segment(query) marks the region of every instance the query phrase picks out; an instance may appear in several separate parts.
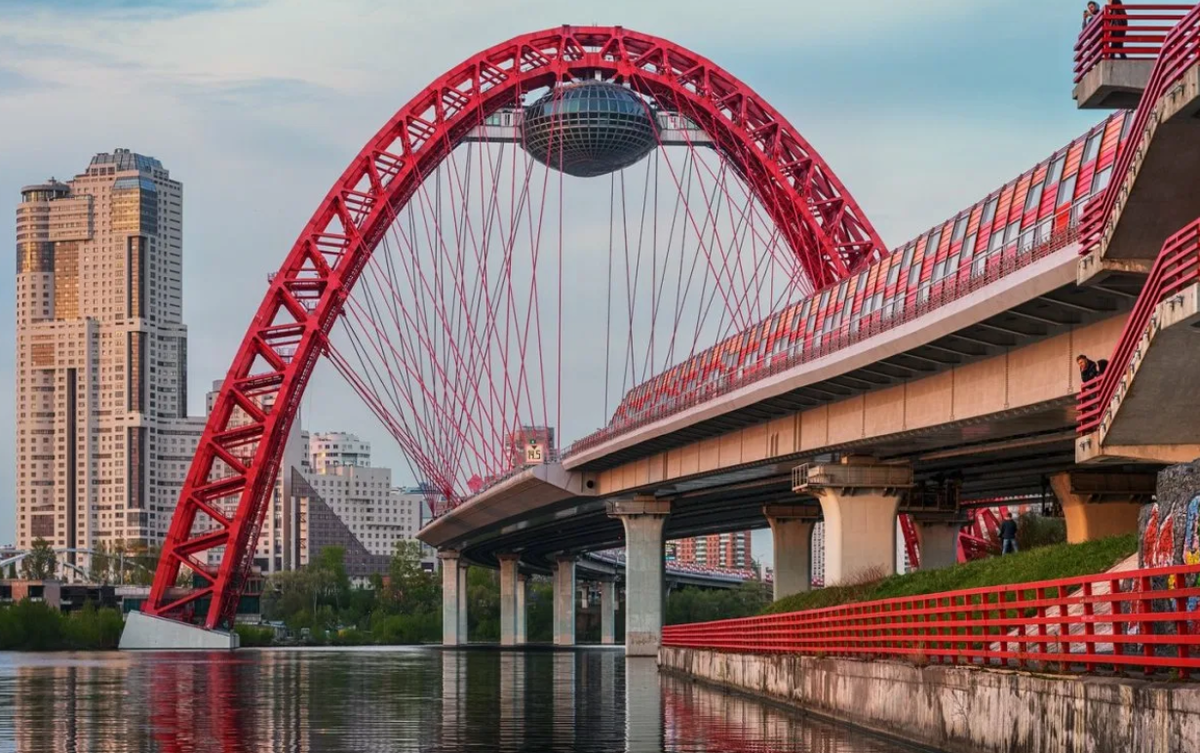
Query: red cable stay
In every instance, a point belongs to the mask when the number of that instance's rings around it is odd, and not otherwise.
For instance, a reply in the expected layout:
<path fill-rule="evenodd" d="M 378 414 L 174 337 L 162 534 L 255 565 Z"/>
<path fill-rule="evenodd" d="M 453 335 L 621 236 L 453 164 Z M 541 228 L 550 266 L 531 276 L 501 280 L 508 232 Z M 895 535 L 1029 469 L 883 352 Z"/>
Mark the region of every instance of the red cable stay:
<path fill-rule="evenodd" d="M 610 399 L 790 301 L 881 258 L 887 250 L 853 198 L 813 148 L 761 97 L 712 62 L 671 42 L 617 27 L 564 27 L 518 37 L 485 50 L 452 69 L 402 107 L 359 153 L 319 206 L 273 278 L 221 387 L 184 485 L 145 612 L 184 620 L 194 611 L 208 629 L 230 624 L 251 565 L 286 441 L 307 383 L 324 354 L 392 435 L 432 499 L 448 505 L 519 467 L 522 446 L 533 443 L 553 453 L 562 432 L 574 430 L 579 396 Z M 633 127 L 653 121 L 648 156 L 619 163 L 607 181 L 568 179 L 589 169 L 590 148 L 619 150 Z M 581 91 L 606 101 L 587 115 L 605 122 L 607 142 L 582 144 L 571 129 Z M 550 119 L 549 139 L 533 148 L 525 117 Z M 181 574 L 189 574 L 196 588 L 175 589 Z M 563 348 L 585 355 L 563 361 Z"/>

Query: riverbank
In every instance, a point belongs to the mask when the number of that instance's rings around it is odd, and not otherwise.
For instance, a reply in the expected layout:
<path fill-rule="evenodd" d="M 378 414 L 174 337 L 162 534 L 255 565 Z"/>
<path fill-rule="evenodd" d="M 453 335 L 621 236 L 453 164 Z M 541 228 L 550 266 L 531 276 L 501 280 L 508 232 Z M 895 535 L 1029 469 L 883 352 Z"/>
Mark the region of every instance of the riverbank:
<path fill-rule="evenodd" d="M 995 557 L 933 570 L 921 570 L 843 586 L 834 586 L 793 595 L 775 602 L 764 610 L 763 614 L 780 614 L 854 603 L 1019 583 L 1062 579 L 1103 572 L 1138 551 L 1137 535 L 1130 534 L 1077 544 L 1055 544 L 1001 557 Z"/>
<path fill-rule="evenodd" d="M 98 609 L 91 603 L 72 613 L 64 613 L 42 602 L 24 600 L 0 610 L 0 650 L 7 651 L 113 650 L 117 649 L 124 624 L 122 614 L 117 609 Z"/>
<path fill-rule="evenodd" d="M 739 654 L 707 650 L 664 647 L 659 651 L 659 667 L 667 673 L 765 698 L 888 736 L 951 753 L 1026 753 L 1092 751 L 1120 751 L 1124 753 L 1158 753 L 1187 749 L 1185 741 L 1200 740 L 1200 685 L 1117 678 L 1044 675 L 1026 671 L 945 666 L 925 666 L 887 661 L 863 661 L 783 655 Z"/>

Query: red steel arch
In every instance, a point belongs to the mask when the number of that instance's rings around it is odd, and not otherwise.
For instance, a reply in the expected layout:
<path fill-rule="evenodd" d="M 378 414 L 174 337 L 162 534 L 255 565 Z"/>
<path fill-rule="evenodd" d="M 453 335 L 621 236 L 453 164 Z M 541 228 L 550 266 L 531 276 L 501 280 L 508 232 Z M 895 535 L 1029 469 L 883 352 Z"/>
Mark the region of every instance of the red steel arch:
<path fill-rule="evenodd" d="M 789 243 L 815 287 L 824 287 L 886 253 L 886 247 L 849 193 L 817 153 L 776 110 L 738 80 L 708 60 L 666 40 L 617 27 L 565 27 L 524 35 L 493 47 L 455 67 L 402 107 L 360 152 L 321 203 L 276 274 L 247 331 L 216 400 L 181 493 L 144 612 L 183 619 L 199 608 L 208 629 L 230 624 L 250 566 L 287 435 L 306 384 L 346 298 L 393 219 L 431 172 L 475 126 L 501 107 L 516 105 L 524 93 L 561 82 L 600 76 L 626 84 L 695 122 L 745 181 Z M 174 587 L 184 564 L 196 574 L 200 586 L 180 594 Z M 216 572 L 201 558 L 208 551 L 224 547 Z M 227 516 L 220 501 L 237 497 L 235 515 Z"/>

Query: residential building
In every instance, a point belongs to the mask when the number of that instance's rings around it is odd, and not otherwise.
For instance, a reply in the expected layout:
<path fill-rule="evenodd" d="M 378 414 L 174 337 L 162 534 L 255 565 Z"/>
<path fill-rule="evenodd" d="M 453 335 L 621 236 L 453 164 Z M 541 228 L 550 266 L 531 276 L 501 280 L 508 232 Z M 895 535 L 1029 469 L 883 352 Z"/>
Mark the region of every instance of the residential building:
<path fill-rule="evenodd" d="M 177 502 L 182 475 L 178 466 L 197 444 L 199 423 L 187 417 L 187 330 L 182 321 L 182 185 L 155 159 L 121 149 L 94 156 L 85 171 L 65 183 L 53 180 L 23 188 L 16 212 L 16 391 L 17 545 L 24 549 L 41 537 L 57 547 L 84 548 L 120 540 L 133 545 L 161 543 Z"/>
<path fill-rule="evenodd" d="M 681 564 L 693 564 L 714 568 L 734 570 L 751 569 L 753 564 L 751 534 L 750 530 L 731 533 L 713 534 L 678 540 L 674 542 L 674 559 Z"/>

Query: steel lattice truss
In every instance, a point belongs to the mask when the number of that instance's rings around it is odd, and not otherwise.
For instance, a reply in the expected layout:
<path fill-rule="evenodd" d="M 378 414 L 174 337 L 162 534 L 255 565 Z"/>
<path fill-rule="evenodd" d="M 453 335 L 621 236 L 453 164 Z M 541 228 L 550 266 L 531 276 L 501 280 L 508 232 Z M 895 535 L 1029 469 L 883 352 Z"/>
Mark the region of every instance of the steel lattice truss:
<path fill-rule="evenodd" d="M 393 288 L 405 271 L 371 264 L 377 249 L 443 248 L 446 231 L 422 234 L 418 223 L 445 211 L 430 200 L 430 184 L 440 185 L 439 171 L 459 146 L 495 112 L 519 106 L 528 94 L 563 83 L 600 79 L 626 85 L 662 111 L 680 115 L 703 132 L 726 170 L 745 187 L 745 202 L 729 215 L 735 235 L 756 236 L 763 250 L 777 245 L 789 251 L 793 277 L 801 291 L 826 286 L 887 253 L 883 244 L 855 202 L 818 154 L 775 110 L 741 82 L 706 59 L 665 40 L 618 28 L 565 27 L 522 36 L 484 51 L 451 70 L 404 106 L 367 144 L 327 194 L 270 283 L 215 402 L 176 509 L 146 611 L 156 615 L 199 620 L 209 628 L 230 624 L 251 564 L 286 439 L 306 385 L 320 357 L 328 355 L 382 419 L 398 411 L 381 404 L 387 385 L 422 384 L 429 379 L 452 383 L 464 377 L 420 371 L 459 357 L 455 374 L 469 374 L 489 357 L 491 345 L 477 345 L 473 355 L 423 342 L 426 363 L 418 368 L 397 338 L 432 339 L 429 328 L 396 306 L 389 315 L 372 307 L 372 301 L 403 298 Z M 440 460 L 415 442 L 462 409 L 451 404 L 438 407 L 440 393 L 424 393 L 430 423 L 389 427 L 407 456 L 426 459 L 417 472 L 437 481 Z M 357 319 L 361 322 L 391 320 L 399 337 L 365 336 L 350 344 L 330 337 L 337 322 Z M 762 295 L 756 275 L 748 290 L 725 292 L 728 326 L 747 324 L 747 300 Z M 367 386 L 362 364 L 372 360 L 372 351 L 411 373 L 378 374 L 380 385 Z M 445 341 L 485 337 L 487 326 L 476 325 L 440 334 Z M 182 593 L 172 587 L 183 569 L 192 571 L 199 587 Z M 412 289 L 435 303 L 449 294 L 431 294 L 418 277 L 408 277 Z M 509 234 L 514 232 L 521 201 L 510 198 Z M 465 437 L 446 434 L 437 446 L 451 448 Z M 693 218 L 693 234 L 703 246 L 706 228 Z M 527 321 L 520 333 L 527 346 L 536 328 Z M 522 375 L 530 358 L 523 345 L 517 349 Z M 725 187 L 724 172 L 710 175 L 710 185 Z M 770 231 L 748 219 L 760 215 L 770 222 Z M 350 297 L 356 287 L 377 297 Z M 529 241 L 537 258 L 538 241 L 532 232 Z M 739 277 L 731 273 L 725 284 L 733 288 Z M 460 186 L 456 201 L 465 203 L 467 194 Z M 443 195 L 457 196 L 451 180 Z M 554 425 L 548 406 L 540 417 Z M 456 238 L 460 260 L 464 238 Z"/>

